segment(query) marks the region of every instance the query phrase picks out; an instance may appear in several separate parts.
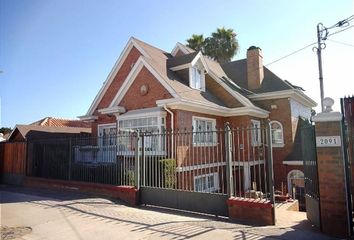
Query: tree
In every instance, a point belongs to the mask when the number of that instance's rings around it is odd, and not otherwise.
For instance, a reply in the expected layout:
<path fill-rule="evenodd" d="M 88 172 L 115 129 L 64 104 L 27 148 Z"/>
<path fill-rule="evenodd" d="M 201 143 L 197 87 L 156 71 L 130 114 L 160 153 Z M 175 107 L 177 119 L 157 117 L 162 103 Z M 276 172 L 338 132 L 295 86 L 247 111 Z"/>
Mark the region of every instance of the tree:
<path fill-rule="evenodd" d="M 12 129 L 7 127 L 4 127 L 0 128 L 0 133 L 1 133 L 5 134 L 3 135 L 8 134 L 12 132 Z"/>
<path fill-rule="evenodd" d="M 211 37 L 204 39 L 203 35 L 199 35 L 193 34 L 191 38 L 187 40 L 187 46 L 197 51 L 202 51 L 202 53 L 208 56 L 221 63 L 229 62 L 237 52 L 239 48 L 238 42 L 236 38 L 236 34 L 233 29 L 226 29 L 223 27 L 221 28 L 217 28 L 216 32 L 212 32 Z"/>
<path fill-rule="evenodd" d="M 205 40 L 203 36 L 204 35 L 201 35 L 193 34 L 192 37 L 186 40 L 187 42 L 187 46 L 197 51 L 197 52 L 201 51 L 204 52 L 204 48 Z"/>

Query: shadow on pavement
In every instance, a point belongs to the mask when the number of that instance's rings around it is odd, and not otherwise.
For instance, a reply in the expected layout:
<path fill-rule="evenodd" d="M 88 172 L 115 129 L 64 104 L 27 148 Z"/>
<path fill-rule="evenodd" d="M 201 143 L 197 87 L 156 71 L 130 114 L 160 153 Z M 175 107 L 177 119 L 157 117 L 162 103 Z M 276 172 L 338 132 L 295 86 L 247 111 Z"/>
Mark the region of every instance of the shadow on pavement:
<path fill-rule="evenodd" d="M 105 222 L 117 225 L 130 225 L 133 232 L 148 234 L 151 239 L 162 237 L 170 239 L 187 239 L 199 236 L 217 230 L 226 230 L 231 232 L 234 240 L 282 239 L 333 239 L 313 230 L 309 225 L 308 221 L 302 221 L 291 227 L 269 226 L 265 227 L 245 225 L 241 222 L 237 223 L 229 223 L 226 218 L 219 218 L 214 216 L 199 214 L 188 212 L 182 212 L 170 209 L 148 206 L 143 206 L 136 208 L 131 208 L 124 206 L 121 202 L 70 191 L 58 191 L 0 185 L 1 203 L 20 203 L 22 202 L 47 209 L 48 208 L 58 209 L 71 216 L 74 215 L 81 217 Z"/>

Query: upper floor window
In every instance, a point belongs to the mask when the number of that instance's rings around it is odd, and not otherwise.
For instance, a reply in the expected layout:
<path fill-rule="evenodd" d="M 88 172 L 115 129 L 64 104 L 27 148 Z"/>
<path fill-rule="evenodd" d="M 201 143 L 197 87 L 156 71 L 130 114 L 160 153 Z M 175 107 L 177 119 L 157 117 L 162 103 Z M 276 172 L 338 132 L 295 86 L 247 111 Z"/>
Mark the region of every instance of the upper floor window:
<path fill-rule="evenodd" d="M 259 146 L 261 143 L 261 136 L 260 121 L 258 120 L 251 120 L 251 142 L 252 146 Z"/>
<path fill-rule="evenodd" d="M 271 121 L 271 126 L 272 142 L 274 147 L 280 147 L 284 146 L 283 132 L 283 128 L 281 123 L 277 121 Z"/>
<path fill-rule="evenodd" d="M 99 143 L 100 143 L 101 146 L 105 146 L 114 145 L 116 144 L 116 124 L 114 123 L 112 124 L 104 124 L 98 125 L 98 132 L 100 139 Z"/>
<path fill-rule="evenodd" d="M 193 133 L 194 131 L 193 138 L 193 144 L 198 145 L 212 145 L 217 143 L 217 136 L 215 131 L 216 121 L 215 119 L 203 118 L 197 117 L 193 117 Z"/>
<path fill-rule="evenodd" d="M 202 71 L 196 67 L 192 67 L 191 69 L 191 73 L 190 86 L 193 88 L 197 89 L 201 89 L 202 73 Z"/>

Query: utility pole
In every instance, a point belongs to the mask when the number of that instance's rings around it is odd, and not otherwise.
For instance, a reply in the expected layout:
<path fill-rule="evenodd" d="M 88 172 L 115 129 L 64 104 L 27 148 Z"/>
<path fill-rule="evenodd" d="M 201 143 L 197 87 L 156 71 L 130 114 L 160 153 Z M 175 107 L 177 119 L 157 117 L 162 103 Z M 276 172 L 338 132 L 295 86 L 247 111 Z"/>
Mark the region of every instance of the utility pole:
<path fill-rule="evenodd" d="M 322 23 L 318 23 L 320 24 L 317 24 L 317 48 L 315 48 L 317 52 L 318 62 L 319 75 L 320 87 L 321 108 L 321 112 L 324 112 L 324 107 L 323 103 L 324 95 L 323 79 L 322 60 L 322 54 L 321 52 L 323 48 L 324 50 L 326 46 L 324 42 L 321 41 L 326 39 L 322 37 L 322 34 L 325 28 L 324 28 Z"/>
<path fill-rule="evenodd" d="M 336 27 L 344 27 L 349 26 L 350 22 L 354 20 L 354 15 L 351 16 L 327 28 L 322 23 L 318 23 L 317 26 L 317 47 L 314 47 L 313 50 L 316 51 L 318 59 L 319 79 L 320 83 L 320 87 L 321 107 L 321 111 L 324 112 L 324 106 L 323 102 L 324 96 L 323 75 L 322 62 L 322 55 L 321 51 L 326 48 L 325 40 L 327 40 L 327 37 L 337 33 L 341 31 L 339 31 L 331 34 L 329 34 L 329 30 Z"/>

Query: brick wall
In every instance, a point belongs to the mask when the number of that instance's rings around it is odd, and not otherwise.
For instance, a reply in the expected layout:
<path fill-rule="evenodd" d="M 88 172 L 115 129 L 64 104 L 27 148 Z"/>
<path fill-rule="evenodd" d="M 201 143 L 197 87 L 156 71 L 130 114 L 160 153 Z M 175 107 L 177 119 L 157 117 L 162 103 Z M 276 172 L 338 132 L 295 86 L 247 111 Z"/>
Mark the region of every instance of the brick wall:
<path fill-rule="evenodd" d="M 283 129 L 284 147 L 273 147 L 273 161 L 274 175 L 275 189 L 280 190 L 287 191 L 287 176 L 290 171 L 294 169 L 302 170 L 302 166 L 288 166 L 283 164 L 283 162 L 287 157 L 294 149 L 294 138 L 298 125 L 298 121 L 292 121 L 291 112 L 291 108 L 289 100 L 290 99 L 285 98 L 281 99 L 265 100 L 258 102 L 260 107 L 270 112 L 269 119 L 278 121 L 283 125 Z M 296 160 L 302 160 L 301 158 Z"/>
<path fill-rule="evenodd" d="M 149 70 L 143 67 L 137 76 L 119 105 L 125 107 L 126 111 L 147 108 L 156 107 L 156 101 L 158 100 L 172 98 L 172 96 L 156 78 L 151 74 Z M 146 95 L 140 95 L 140 87 L 144 84 L 148 86 L 148 91 Z"/>
<path fill-rule="evenodd" d="M 103 97 L 98 105 L 96 110 L 108 107 L 111 102 L 122 85 L 124 81 L 130 72 L 134 64 L 142 54 L 134 47 L 133 47 L 122 65 L 111 83 Z"/>
<path fill-rule="evenodd" d="M 320 204 L 322 231 L 325 233 L 337 236 L 347 236 L 348 223 L 347 222 L 346 194 L 345 187 L 345 178 L 344 173 L 343 156 L 341 147 L 317 147 L 318 169 Z M 340 136 L 341 132 L 340 121 L 336 122 L 316 122 L 315 128 L 316 130 L 316 136 Z"/>
<path fill-rule="evenodd" d="M 227 202 L 229 210 L 229 216 L 230 220 L 237 221 L 241 220 L 247 223 L 255 224 L 260 225 L 275 225 L 274 207 L 269 201 L 265 200 L 256 199 L 236 198 L 229 198 Z"/>
<path fill-rule="evenodd" d="M 26 177 L 23 182 L 24 186 L 29 187 L 43 188 L 52 189 L 66 190 L 73 191 L 78 191 L 108 197 L 121 200 L 128 204 L 132 206 L 137 206 L 139 203 L 139 191 L 135 187 L 131 186 L 117 186 L 101 184 L 81 182 L 70 181 L 66 181 L 50 179 L 46 179 L 30 177 Z"/>

